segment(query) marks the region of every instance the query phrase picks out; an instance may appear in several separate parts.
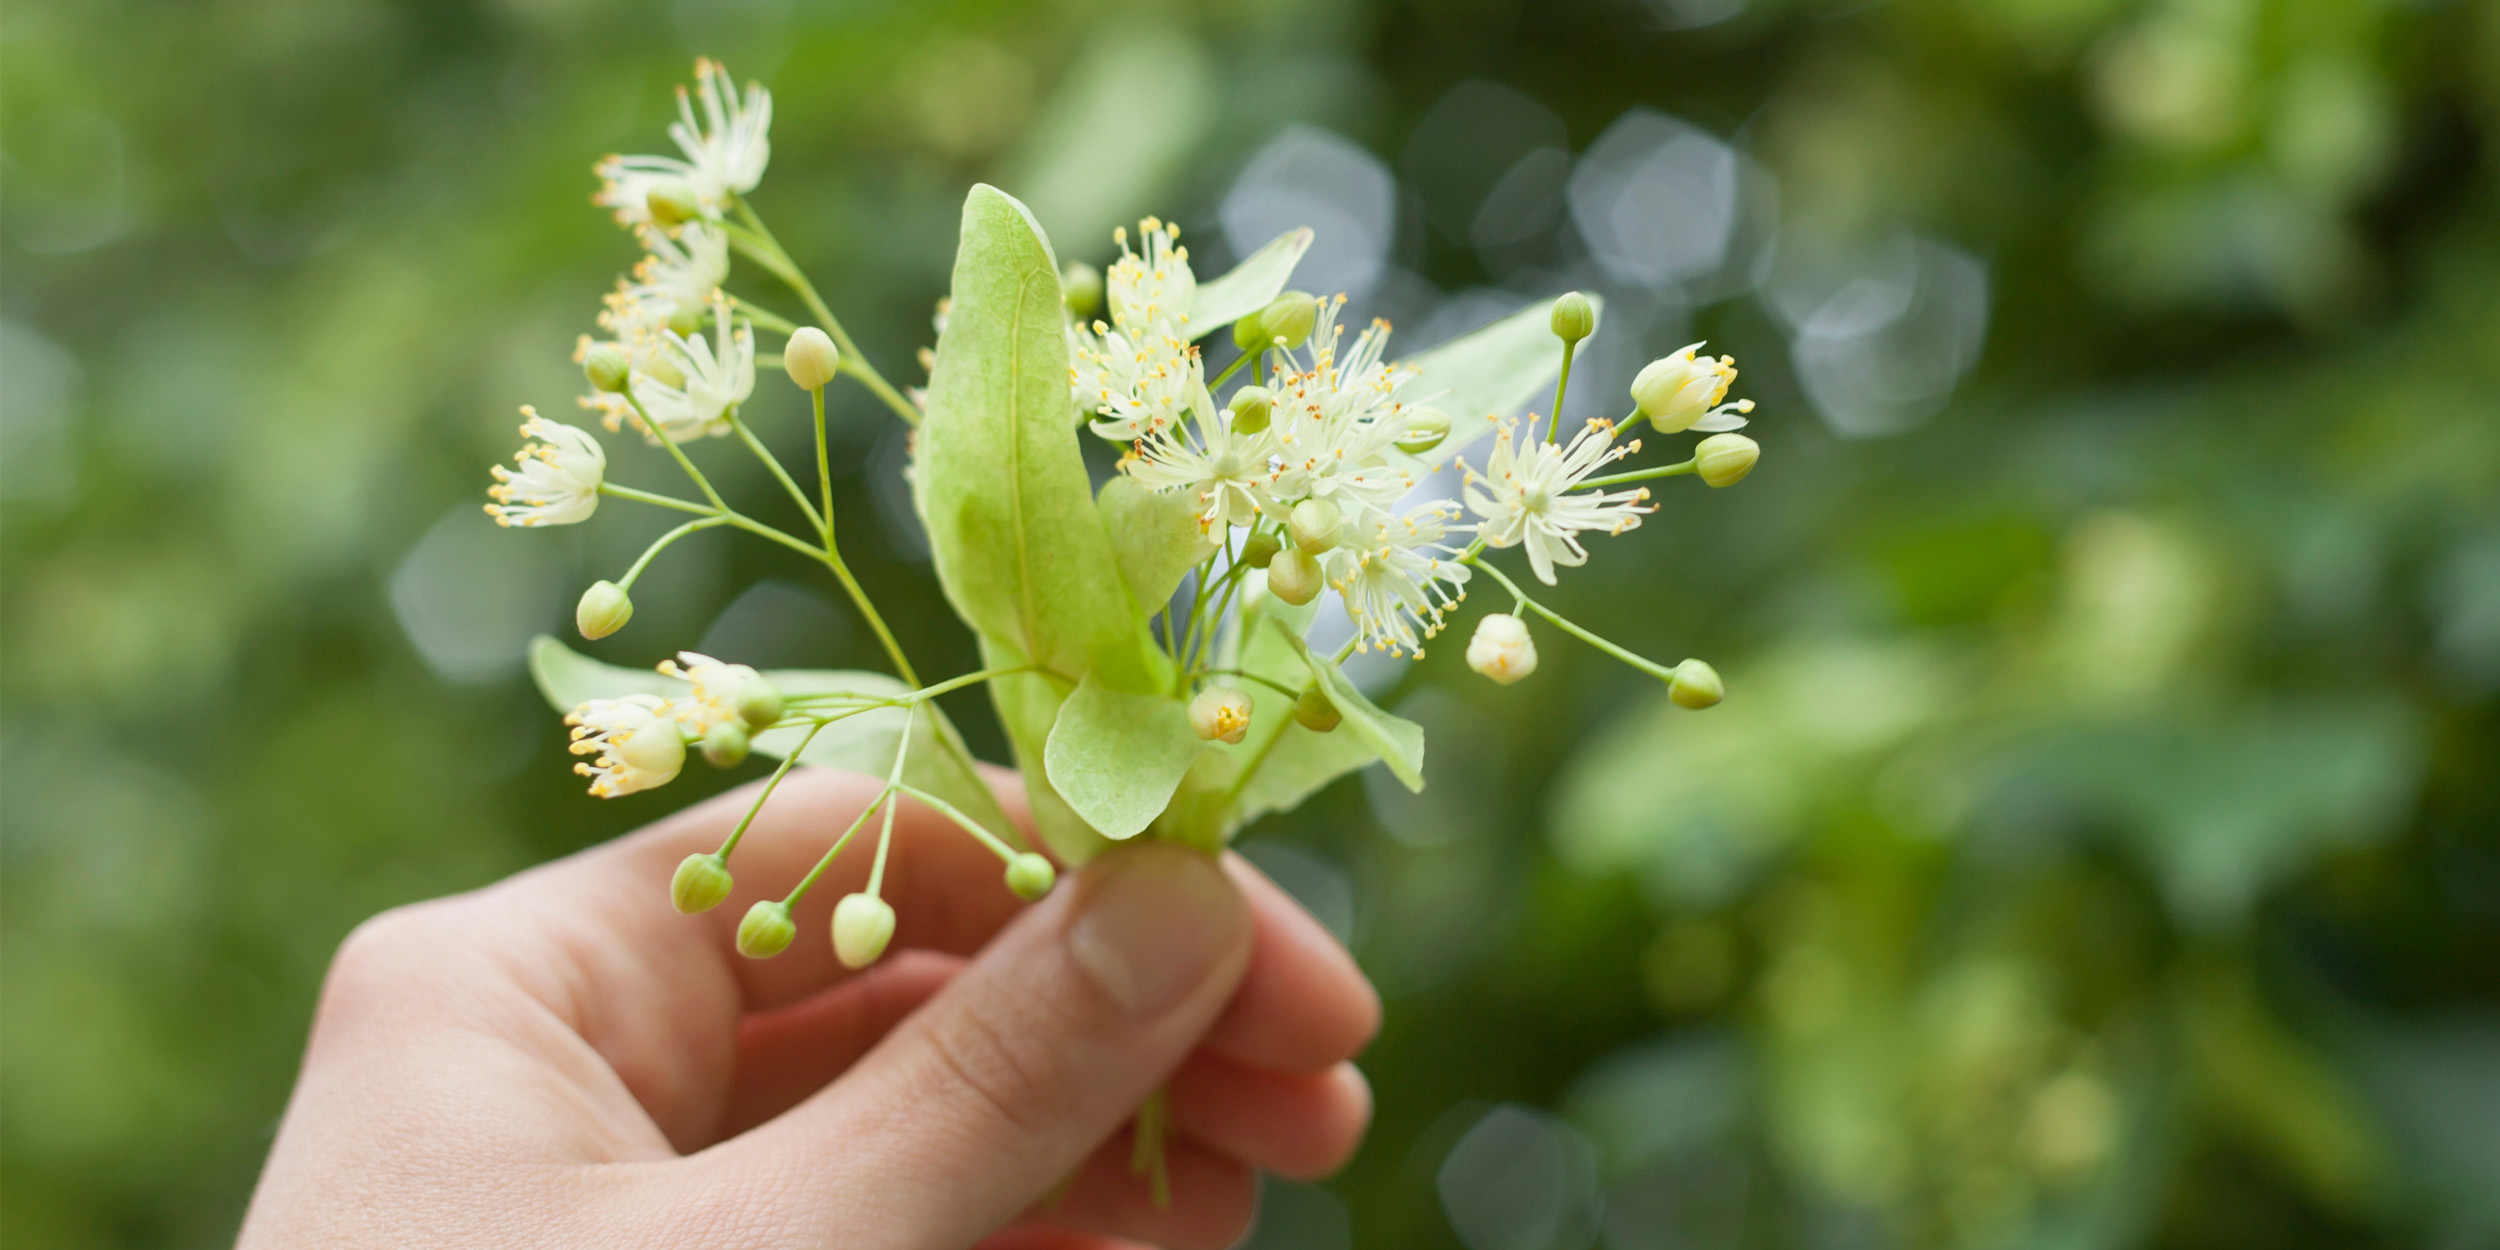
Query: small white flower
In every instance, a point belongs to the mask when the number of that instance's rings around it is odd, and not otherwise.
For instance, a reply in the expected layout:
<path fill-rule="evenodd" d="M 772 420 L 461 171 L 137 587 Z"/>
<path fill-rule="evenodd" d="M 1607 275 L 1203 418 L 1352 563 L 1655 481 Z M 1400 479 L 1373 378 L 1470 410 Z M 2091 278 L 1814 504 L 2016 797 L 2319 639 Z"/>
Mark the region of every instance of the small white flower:
<path fill-rule="evenodd" d="M 1566 445 L 1558 446 L 1539 439 L 1531 422 L 1522 438 L 1513 422 L 1503 421 L 1481 477 L 1470 470 L 1464 492 L 1468 507 L 1483 520 L 1477 531 L 1491 547 L 1525 546 L 1534 573 L 1545 584 L 1554 585 L 1554 565 L 1576 567 L 1585 563 L 1587 554 L 1574 535 L 1596 529 L 1615 536 L 1637 526 L 1649 493 L 1646 489 L 1578 495 L 1567 494 L 1601 467 L 1638 450 L 1638 441 L 1614 447 L 1612 423 L 1602 421 L 1589 424 Z"/>
<path fill-rule="evenodd" d="M 596 797 L 611 798 L 657 787 L 674 779 L 682 768 L 687 748 L 668 701 L 649 694 L 637 694 L 618 699 L 601 699 L 584 702 L 565 718 L 571 730 L 571 753 L 597 758 L 575 764 L 575 772 L 592 779 L 589 792 Z"/>
<path fill-rule="evenodd" d="M 1185 326 L 1197 285 L 1187 259 L 1187 249 L 1178 245 L 1179 227 L 1149 216 L 1140 223 L 1139 238 L 1143 256 L 1130 250 L 1124 226 L 1114 232 L 1123 254 L 1105 277 L 1112 324 L 1135 339 L 1162 320 Z"/>
<path fill-rule="evenodd" d="M 1747 423 L 1742 414 L 1752 411 L 1752 400 L 1722 403 L 1737 374 L 1732 357 L 1697 358 L 1695 352 L 1704 344 L 1696 342 L 1642 368 L 1629 389 L 1638 409 L 1662 433 L 1675 433 L 1689 429 L 1704 432 L 1724 432 L 1741 428 Z"/>
<path fill-rule="evenodd" d="M 742 101 L 724 65 L 702 58 L 695 67 L 702 117 L 698 120 L 693 99 L 683 87 L 678 88 L 679 118 L 668 130 L 684 156 L 610 155 L 594 169 L 604 182 L 593 203 L 610 208 L 621 224 L 636 225 L 650 220 L 647 197 L 653 185 L 665 179 L 682 179 L 694 189 L 707 214 L 718 215 L 733 197 L 754 189 L 769 163 L 770 94 L 759 84 L 750 84 Z"/>
<path fill-rule="evenodd" d="M 716 725 L 740 721 L 739 700 L 748 685 L 759 677 L 756 669 L 746 665 L 726 663 L 700 653 L 682 650 L 674 660 L 664 660 L 656 667 L 659 673 L 691 682 L 691 694 L 671 704 L 675 715 L 691 736 L 700 738 Z"/>
<path fill-rule="evenodd" d="M 1159 321 L 1132 334 L 1104 325 L 1070 328 L 1072 394 L 1082 410 L 1100 415 L 1089 427 L 1098 436 L 1118 441 L 1136 440 L 1154 432 L 1174 430 L 1184 418 L 1214 412 L 1197 349 L 1185 341 L 1170 321 Z"/>
<path fill-rule="evenodd" d="M 1538 655 L 1526 625 L 1518 616 L 1496 612 L 1483 618 L 1471 639 L 1466 654 L 1468 664 L 1475 671 L 1502 685 L 1512 684 L 1531 675 L 1537 667 Z"/>
<path fill-rule="evenodd" d="M 673 330 L 662 331 L 666 349 L 654 363 L 675 373 L 681 380 L 671 384 L 659 367 L 637 371 L 631 381 L 633 396 L 673 443 L 729 433 L 728 417 L 751 395 L 754 383 L 754 348 L 750 327 L 743 322 L 733 325 L 725 298 L 716 292 L 713 297 L 714 335 L 708 341 L 701 333 L 682 335 Z"/>
<path fill-rule="evenodd" d="M 1375 320 L 1345 353 L 1337 350 L 1342 331 L 1334 321 L 1344 302 L 1342 297 L 1323 303 L 1307 346 L 1307 361 L 1283 351 L 1268 388 L 1280 470 L 1268 493 L 1282 521 L 1282 510 L 1305 498 L 1331 499 L 1357 525 L 1375 524 L 1416 485 L 1403 457 L 1392 455 L 1405 430 L 1406 405 L 1398 401 L 1398 391 L 1416 376 L 1414 370 L 1385 364 L 1382 357 L 1391 327 Z"/>
<path fill-rule="evenodd" d="M 659 319 L 664 323 L 679 309 L 698 309 L 707 304 L 730 272 L 728 237 L 723 231 L 705 222 L 695 221 L 684 224 L 674 235 L 649 225 L 636 231 L 648 253 L 634 269 L 635 288 L 656 300 L 665 300 L 666 308 Z"/>
<path fill-rule="evenodd" d="M 577 523 L 590 517 L 597 507 L 604 470 L 604 449 L 588 431 L 541 418 L 532 407 L 520 409 L 525 418 L 519 432 L 530 441 L 516 455 L 518 472 L 497 464 L 489 469 L 497 483 L 488 492 L 494 501 L 485 510 L 502 526 L 539 526 Z"/>
<path fill-rule="evenodd" d="M 1260 514 L 1263 489 L 1273 475 L 1273 439 L 1269 431 L 1242 435 L 1214 416 L 1211 403 L 1197 415 L 1195 440 L 1179 427 L 1160 427 L 1141 439 L 1119 466 L 1142 484 L 1158 491 L 1185 490 L 1200 504 L 1198 517 L 1202 530 L 1251 523 Z"/>
<path fill-rule="evenodd" d="M 1378 648 L 1394 655 L 1410 649 L 1420 656 L 1422 643 L 1440 632 L 1446 611 L 1460 601 L 1471 570 L 1454 558 L 1457 553 L 1443 542 L 1460 511 L 1454 501 L 1440 500 L 1417 506 L 1399 517 L 1375 511 L 1358 527 L 1350 522 L 1343 531 L 1348 539 L 1322 557 L 1329 582 L 1340 594 L 1358 630 L 1361 648 Z"/>

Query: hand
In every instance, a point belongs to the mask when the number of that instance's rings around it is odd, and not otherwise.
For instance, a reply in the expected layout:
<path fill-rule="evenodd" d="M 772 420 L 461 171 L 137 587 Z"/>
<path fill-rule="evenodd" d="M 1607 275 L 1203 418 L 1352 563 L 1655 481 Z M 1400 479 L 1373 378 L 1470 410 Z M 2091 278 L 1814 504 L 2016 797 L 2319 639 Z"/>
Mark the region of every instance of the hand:
<path fill-rule="evenodd" d="M 863 848 L 848 850 L 798 908 L 799 940 L 770 962 L 742 959 L 731 936 L 749 902 L 786 892 L 878 787 L 862 777 L 800 771 L 769 802 L 732 862 L 740 888 L 722 907 L 690 919 L 670 908 L 667 882 L 682 856 L 715 849 L 749 797 L 729 794 L 641 831 L 476 892 L 387 912 L 351 934 L 329 970 L 300 1079 L 244 1224 L 242 1247 L 873 1247 L 1107 1250 L 1125 1238 L 1216 1250 L 1238 1237 L 1252 1215 L 1256 1167 L 1305 1178 L 1335 1170 L 1354 1150 L 1370 1112 L 1368 1088 L 1349 1062 L 1377 1026 L 1378 1002 L 1340 946 L 1246 863 L 1166 844 L 1117 848 L 1029 906 L 1006 891 L 997 859 L 926 810 L 903 807 L 883 891 L 900 916 L 892 953 L 865 973 L 847 973 L 830 951 L 830 910 L 867 875 Z M 1128 1165 L 1130 1117 L 1158 1086 L 1170 1090 L 1170 1206 L 1158 1209 Z"/>

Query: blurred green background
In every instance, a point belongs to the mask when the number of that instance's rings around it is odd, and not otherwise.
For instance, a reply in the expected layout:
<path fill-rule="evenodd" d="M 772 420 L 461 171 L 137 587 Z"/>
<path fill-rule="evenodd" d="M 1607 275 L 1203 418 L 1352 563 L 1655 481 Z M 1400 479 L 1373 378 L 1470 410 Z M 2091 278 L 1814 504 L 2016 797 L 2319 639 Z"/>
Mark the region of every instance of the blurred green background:
<path fill-rule="evenodd" d="M 1249 834 L 1246 848 L 1349 938 L 1387 997 L 1376 1130 L 1353 1168 L 1324 1187 L 1271 1186 L 1261 1248 L 2488 1246 L 2500 1240 L 2500 6 L 2456 0 L 1500 0 L 1231 4 L 217 0 L 15 3 L 0 14 L 1 551 L 0 1232 L 12 1247 L 221 1245 L 230 1240 L 292 1077 L 318 976 L 347 928 L 387 905 L 477 885 L 682 805 L 691 787 L 604 804 L 583 797 L 518 651 L 657 530 L 619 506 L 573 531 L 499 534 L 477 510 L 523 401 L 569 413 L 571 344 L 633 246 L 585 203 L 601 153 L 659 149 L 672 85 L 706 52 L 775 91 L 774 164 L 755 201 L 891 376 L 914 380 L 966 183 L 991 178 L 1032 200 L 1068 256 L 1104 260 L 1112 222 L 1151 211 L 1181 220 L 1205 274 L 1290 224 L 1322 231 L 1300 282 L 1395 319 L 1410 348 L 1569 286 L 1610 298 L 1572 409 L 1610 412 L 1639 361 L 1702 336 L 1739 359 L 1765 461 L 1734 490 L 1672 481 L 1649 525 L 1604 547 L 1554 604 L 1652 656 L 1714 660 L 1731 696 L 1703 715 L 1556 635 L 1534 680 L 1500 689 L 1467 674 L 1454 644 L 1376 682 L 1433 736 L 1425 794 L 1354 778 Z M 642 664 L 682 645 L 778 664 L 875 663 L 864 634 L 801 564 L 713 533 L 664 558 L 605 657 Z M 969 661 L 908 523 L 898 427 L 854 391 L 835 400 L 854 564 L 932 672 Z M 797 394 L 766 376 L 753 415 L 797 439 Z M 994 758 L 999 736 L 977 696 L 949 706 Z"/>

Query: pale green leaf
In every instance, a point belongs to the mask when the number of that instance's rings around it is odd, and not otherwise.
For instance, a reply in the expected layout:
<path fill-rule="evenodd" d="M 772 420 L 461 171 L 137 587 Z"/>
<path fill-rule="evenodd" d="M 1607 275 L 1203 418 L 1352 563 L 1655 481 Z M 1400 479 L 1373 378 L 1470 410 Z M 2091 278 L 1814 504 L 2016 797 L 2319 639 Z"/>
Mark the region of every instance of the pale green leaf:
<path fill-rule="evenodd" d="M 1105 837 L 1124 840 L 1146 829 L 1160 816 L 1202 748 L 1181 702 L 1166 696 L 1121 693 L 1087 677 L 1062 704 L 1047 740 L 1045 762 L 1049 781 L 1071 808 Z"/>
<path fill-rule="evenodd" d="M 1046 768 L 1047 738 L 1074 683 L 1043 673 L 1021 673 L 998 678 L 989 683 L 994 704 L 1007 734 L 1022 778 L 1035 829 L 1054 854 L 1065 864 L 1083 864 L 1110 843 L 1077 814 L 1050 783 Z M 1003 643 L 984 637 L 981 644 L 985 667 L 1002 667 L 1013 663 Z"/>
<path fill-rule="evenodd" d="M 1199 523 L 1196 502 L 1187 492 L 1154 492 L 1125 474 L 1114 476 L 1102 489 L 1097 501 L 1124 581 L 1142 614 L 1150 615 L 1165 608 L 1184 576 L 1217 549 Z"/>
<path fill-rule="evenodd" d="M 1412 792 L 1423 789 L 1422 763 L 1425 743 L 1422 727 L 1379 709 L 1352 684 L 1333 661 L 1311 652 L 1299 637 L 1286 634 L 1322 690 L 1344 718 L 1336 733 L 1355 735 L 1378 754 L 1393 775 Z"/>
<path fill-rule="evenodd" d="M 1267 306 L 1284 288 L 1292 271 L 1313 241 L 1314 233 L 1308 226 L 1283 233 L 1221 277 L 1198 286 L 1188 314 L 1187 333 L 1193 341 Z"/>
<path fill-rule="evenodd" d="M 1492 431 L 1491 417 L 1508 417 L 1542 396 L 1549 404 L 1561 363 L 1561 342 L 1551 331 L 1551 300 L 1534 302 L 1526 308 L 1400 362 L 1422 372 L 1403 392 L 1444 411 L 1452 418 L 1452 433 L 1425 461 L 1436 465 Z M 1590 304 L 1602 314 L 1603 298 L 1589 292 Z"/>
<path fill-rule="evenodd" d="M 627 668 L 608 664 L 577 653 L 553 636 L 537 635 L 528 648 L 528 669 L 539 691 L 559 713 L 568 713 L 588 700 L 621 698 L 633 694 L 649 694 L 672 699 L 688 694 L 691 683 L 661 674 L 652 668 Z"/>
<path fill-rule="evenodd" d="M 1264 682 L 1246 681 L 1242 687 L 1253 697 L 1252 736 L 1242 745 L 1227 748 L 1227 754 L 1243 767 L 1254 757 L 1259 762 L 1235 797 L 1226 820 L 1235 829 L 1269 812 L 1290 809 L 1335 779 L 1379 757 L 1369 740 L 1340 726 L 1329 733 L 1315 733 L 1292 719 L 1293 700 Z M 1294 689 L 1308 689 L 1314 678 L 1293 640 L 1310 622 L 1319 601 L 1297 607 L 1261 593 L 1249 599 L 1238 632 L 1228 637 L 1222 663 Z"/>

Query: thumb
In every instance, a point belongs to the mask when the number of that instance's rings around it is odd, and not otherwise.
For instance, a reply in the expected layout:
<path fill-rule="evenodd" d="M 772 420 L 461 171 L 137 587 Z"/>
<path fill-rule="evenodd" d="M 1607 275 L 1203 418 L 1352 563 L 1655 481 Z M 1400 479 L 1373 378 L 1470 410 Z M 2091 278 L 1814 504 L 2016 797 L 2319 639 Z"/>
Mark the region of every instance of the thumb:
<path fill-rule="evenodd" d="M 793 1226 L 833 1234 L 885 1229 L 879 1244 L 963 1247 L 1009 1221 L 1066 1176 L 1128 1117 L 1191 1051 L 1233 994 L 1250 958 L 1249 909 L 1213 855 L 1163 842 L 1115 849 L 1086 867 L 1071 884 L 1012 923 L 950 984 L 836 1083 L 787 1115 L 733 1144 L 771 1153 L 771 1162 L 741 1172 L 781 1186 L 772 1203 Z"/>

